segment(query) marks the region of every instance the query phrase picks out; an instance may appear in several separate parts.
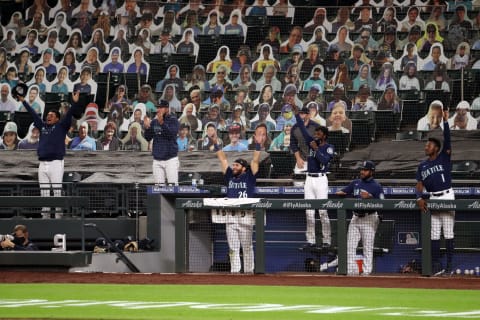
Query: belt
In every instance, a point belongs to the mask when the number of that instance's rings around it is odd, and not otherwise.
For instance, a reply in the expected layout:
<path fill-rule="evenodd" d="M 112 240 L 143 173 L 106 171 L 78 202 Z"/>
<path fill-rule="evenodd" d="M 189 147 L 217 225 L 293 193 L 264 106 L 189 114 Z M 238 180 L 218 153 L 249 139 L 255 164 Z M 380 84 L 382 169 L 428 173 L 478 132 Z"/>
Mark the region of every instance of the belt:
<path fill-rule="evenodd" d="M 449 194 L 451 190 L 449 189 L 446 190 L 438 192 L 431 192 L 430 195 L 438 197 L 441 196 L 446 195 L 444 194 Z"/>
<path fill-rule="evenodd" d="M 312 177 L 321 177 L 326 176 L 326 173 L 307 173 L 307 176 Z"/>
<path fill-rule="evenodd" d="M 372 212 L 353 212 L 354 215 L 358 217 L 364 217 L 370 215 L 376 214 L 378 212 L 374 211 Z"/>

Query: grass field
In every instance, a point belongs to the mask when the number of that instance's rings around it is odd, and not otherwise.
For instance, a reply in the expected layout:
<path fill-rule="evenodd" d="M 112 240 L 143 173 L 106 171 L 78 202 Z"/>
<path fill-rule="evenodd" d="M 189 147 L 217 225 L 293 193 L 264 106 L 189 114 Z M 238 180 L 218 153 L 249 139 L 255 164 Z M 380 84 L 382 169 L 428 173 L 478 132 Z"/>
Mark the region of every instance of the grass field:
<path fill-rule="evenodd" d="M 0 319 L 18 318 L 27 319 L 180 319 L 184 320 L 251 319 L 416 319 L 480 319 L 480 291 L 468 290 L 387 289 L 369 288 L 303 287 L 259 286 L 149 285 L 50 284 L 1 284 L 0 289 L 3 294 L 0 300 Z"/>

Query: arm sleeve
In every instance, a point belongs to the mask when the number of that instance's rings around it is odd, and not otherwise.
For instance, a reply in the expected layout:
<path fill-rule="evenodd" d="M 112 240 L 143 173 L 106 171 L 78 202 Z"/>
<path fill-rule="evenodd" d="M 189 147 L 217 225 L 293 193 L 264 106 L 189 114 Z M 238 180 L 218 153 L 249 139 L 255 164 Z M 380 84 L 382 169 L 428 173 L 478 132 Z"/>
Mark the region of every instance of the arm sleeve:
<path fill-rule="evenodd" d="M 290 148 L 293 153 L 299 151 L 298 142 L 298 141 L 294 133 L 294 129 L 298 127 L 299 126 L 295 125 L 292 127 L 290 139 Z"/>
<path fill-rule="evenodd" d="M 312 140 L 313 142 L 313 139 L 308 132 L 303 121 L 299 115 L 297 115 L 299 114 L 295 115 L 296 119 L 296 124 L 297 122 L 298 127 L 301 131 L 307 145 L 309 145 Z"/>
<path fill-rule="evenodd" d="M 380 199 L 384 199 L 384 191 L 381 185 L 378 184 L 377 190 L 376 191 L 376 195 L 375 193 L 374 198 Z"/>
<path fill-rule="evenodd" d="M 68 130 L 70 127 L 72 123 L 72 118 L 73 114 L 80 114 L 80 112 L 77 112 L 81 110 L 83 106 L 77 103 L 76 103 L 72 105 L 72 106 L 67 112 L 62 120 L 62 126 L 63 126 Z"/>
<path fill-rule="evenodd" d="M 344 188 L 340 190 L 347 194 L 348 195 L 352 195 L 353 193 L 353 182 L 352 182 Z"/>
<path fill-rule="evenodd" d="M 27 110 L 32 116 L 34 121 L 34 124 L 37 129 L 41 130 L 42 126 L 43 126 L 43 122 L 39 115 L 37 114 L 33 108 L 29 105 L 27 101 L 23 101 L 23 104 Z"/>
<path fill-rule="evenodd" d="M 225 186 L 227 186 L 228 188 L 229 182 L 230 180 L 233 175 L 233 172 L 230 166 L 228 166 L 224 174 L 224 180 Z"/>
<path fill-rule="evenodd" d="M 170 116 L 168 116 L 165 120 L 163 126 L 162 124 L 162 129 L 165 130 L 164 133 L 168 138 L 172 138 L 172 137 L 176 139 L 179 129 L 179 123 L 177 119 Z"/>
<path fill-rule="evenodd" d="M 417 169 L 416 174 L 416 181 L 423 181 L 420 170 L 420 165 Z"/>
<path fill-rule="evenodd" d="M 330 161 L 332 160 L 334 152 L 334 147 L 331 145 L 330 144 L 327 148 L 327 150 L 323 151 L 322 149 L 318 149 L 316 153 L 315 154 L 315 158 L 321 163 L 325 166 L 327 166 Z M 328 149 L 332 149 L 331 153 L 327 152 L 330 150 Z"/>
<path fill-rule="evenodd" d="M 17 245 L 15 243 L 14 249 L 12 250 L 19 251 L 36 251 L 39 249 L 32 243 L 30 243 L 25 246 Z"/>
<path fill-rule="evenodd" d="M 442 153 L 446 153 L 449 154 L 451 150 L 451 138 L 449 125 L 447 121 L 445 121 L 444 124 L 443 136 L 444 138 L 443 144 Z"/>

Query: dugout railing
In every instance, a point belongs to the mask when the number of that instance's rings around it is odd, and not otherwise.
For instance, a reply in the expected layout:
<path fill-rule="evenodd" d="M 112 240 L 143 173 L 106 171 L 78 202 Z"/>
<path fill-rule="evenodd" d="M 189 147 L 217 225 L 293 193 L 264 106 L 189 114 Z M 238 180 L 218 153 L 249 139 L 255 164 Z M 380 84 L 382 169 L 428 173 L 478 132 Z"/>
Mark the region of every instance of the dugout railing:
<path fill-rule="evenodd" d="M 401 199 L 383 200 L 371 199 L 367 200 L 347 199 L 309 200 L 297 199 L 261 199 L 258 203 L 229 207 L 220 207 L 224 209 L 252 209 L 256 211 L 255 238 L 255 273 L 261 274 L 265 272 L 265 219 L 267 210 L 286 211 L 312 209 L 336 210 L 336 221 L 331 220 L 336 226 L 336 252 L 338 256 L 338 264 L 337 275 L 347 275 L 347 247 L 348 211 L 360 209 L 375 210 L 379 212 L 390 210 L 395 211 L 416 211 L 420 217 L 420 230 L 421 234 L 418 248 L 421 252 L 422 268 L 422 276 L 432 276 L 432 268 L 430 234 L 431 226 L 431 212 L 420 213 L 415 201 L 410 199 Z M 175 272 L 182 273 L 188 272 L 188 260 L 189 250 L 188 213 L 197 210 L 219 209 L 219 207 L 205 206 L 203 200 L 198 198 L 177 198 L 175 202 Z M 432 200 L 428 202 L 429 210 L 460 211 L 472 213 L 480 209 L 480 204 L 478 200 Z M 479 246 L 474 239 L 480 230 L 473 230 L 476 228 L 467 228 L 465 232 L 459 233 L 462 250 L 469 252 L 478 252 Z M 469 225 L 471 224 L 462 220 L 461 225 Z M 478 222 L 470 225 L 478 226 Z M 471 240 L 465 241 L 465 237 Z"/>

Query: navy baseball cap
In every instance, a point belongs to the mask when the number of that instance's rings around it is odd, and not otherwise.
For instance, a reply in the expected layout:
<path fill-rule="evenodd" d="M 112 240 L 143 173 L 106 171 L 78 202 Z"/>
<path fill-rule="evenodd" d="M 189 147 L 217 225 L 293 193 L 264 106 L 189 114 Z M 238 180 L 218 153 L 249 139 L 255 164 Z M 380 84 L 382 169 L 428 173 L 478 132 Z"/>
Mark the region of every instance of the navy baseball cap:
<path fill-rule="evenodd" d="M 375 171 L 375 163 L 371 161 L 367 160 L 368 161 L 364 161 L 360 167 L 360 169 Z"/>
<path fill-rule="evenodd" d="M 300 108 L 298 112 L 301 113 L 305 114 L 309 114 L 309 107 L 307 106 L 302 106 L 304 107 Z"/>
<path fill-rule="evenodd" d="M 169 107 L 169 102 L 165 100 L 161 99 L 163 100 L 160 100 L 158 106 L 157 104 L 157 108 L 165 107 Z"/>
<path fill-rule="evenodd" d="M 24 97 L 27 95 L 28 90 L 28 86 L 25 84 L 21 82 L 20 82 L 13 88 L 11 93 L 14 98 L 18 98 L 19 96 Z"/>
<path fill-rule="evenodd" d="M 239 158 L 235 160 L 234 163 L 237 163 L 246 168 L 247 168 L 248 164 L 248 163 L 245 159 Z"/>

